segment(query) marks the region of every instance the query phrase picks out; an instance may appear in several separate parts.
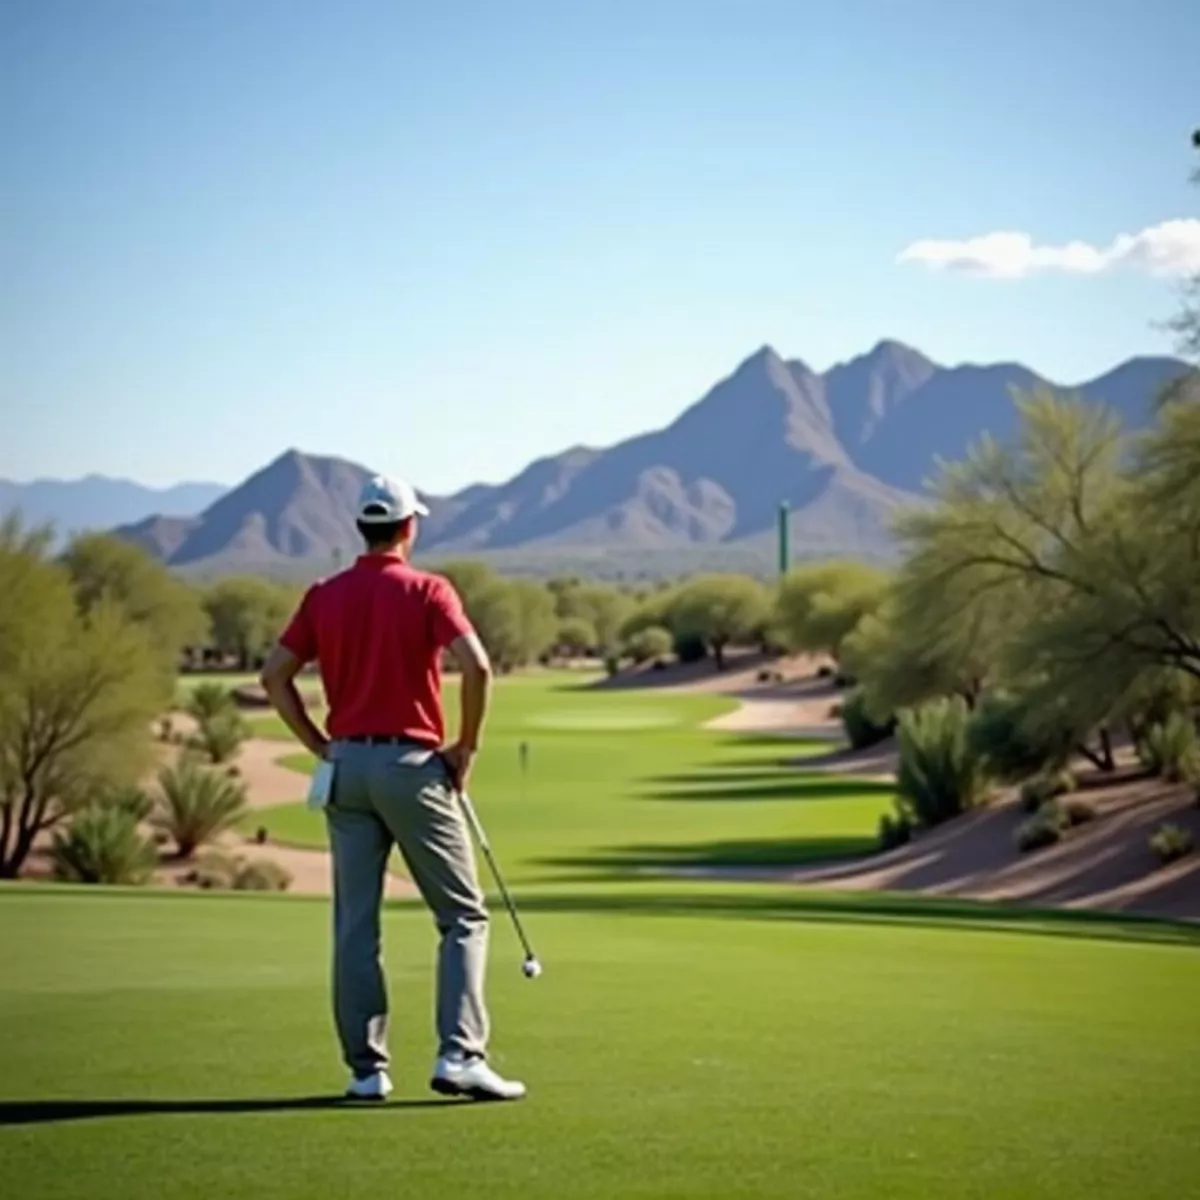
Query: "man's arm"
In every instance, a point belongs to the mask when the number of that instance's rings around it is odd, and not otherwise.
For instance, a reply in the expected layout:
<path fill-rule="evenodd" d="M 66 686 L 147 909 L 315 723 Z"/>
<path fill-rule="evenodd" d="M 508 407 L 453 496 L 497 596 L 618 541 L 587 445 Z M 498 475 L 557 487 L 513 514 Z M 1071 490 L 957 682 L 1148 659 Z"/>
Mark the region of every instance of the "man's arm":
<path fill-rule="evenodd" d="M 276 645 L 266 660 L 260 675 L 260 681 L 271 704 L 297 739 L 317 758 L 324 758 L 328 747 L 328 740 L 312 721 L 295 683 L 296 677 L 304 664 L 298 656 L 282 645 Z"/>
<path fill-rule="evenodd" d="M 485 648 L 476 633 L 472 631 L 453 639 L 448 648 L 461 670 L 460 720 L 457 741 L 444 752 L 454 773 L 456 788 L 464 788 L 480 744 L 489 704 L 492 675 L 490 661 Z"/>

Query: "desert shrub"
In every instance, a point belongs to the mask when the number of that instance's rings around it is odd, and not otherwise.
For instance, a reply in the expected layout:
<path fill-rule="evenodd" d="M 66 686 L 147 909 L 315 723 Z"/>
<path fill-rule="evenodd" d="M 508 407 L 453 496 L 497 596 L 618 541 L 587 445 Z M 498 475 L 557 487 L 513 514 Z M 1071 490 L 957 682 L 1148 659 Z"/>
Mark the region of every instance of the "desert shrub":
<path fill-rule="evenodd" d="M 1162 865 L 1166 865 L 1190 854 L 1195 846 L 1191 833 L 1177 825 L 1165 822 L 1149 838 L 1149 847 Z"/>
<path fill-rule="evenodd" d="M 1200 772 L 1200 744 L 1193 719 L 1185 714 L 1175 712 L 1164 721 L 1155 723 L 1146 728 L 1136 746 L 1139 759 L 1147 769 L 1171 782 L 1180 782 L 1194 773 Z"/>
<path fill-rule="evenodd" d="M 185 760 L 176 765 L 164 768 L 158 776 L 160 795 L 153 818 L 156 827 L 168 833 L 177 846 L 180 857 L 189 858 L 200 845 L 210 841 L 237 824 L 246 811 L 246 793 L 243 785 L 190 760 Z"/>
<path fill-rule="evenodd" d="M 205 890 L 226 890 L 232 888 L 241 865 L 238 858 L 222 850 L 211 848 L 199 856 L 195 868 L 187 875 L 187 881 Z"/>
<path fill-rule="evenodd" d="M 1076 827 L 1096 819 L 1097 813 L 1093 805 L 1085 799 L 1074 797 L 1061 802 L 1061 805 L 1068 827 Z"/>
<path fill-rule="evenodd" d="M 868 712 L 861 690 L 856 688 L 847 694 L 840 706 L 840 716 L 850 745 L 857 750 L 877 744 L 892 735 L 896 729 L 896 720 L 894 716 L 882 724 L 873 719 Z"/>
<path fill-rule="evenodd" d="M 942 698 L 904 712 L 898 722 L 899 765 L 897 775 L 897 794 L 901 813 L 919 827 L 931 827 L 987 802 L 991 782 L 981 756 L 971 748 L 968 736 L 969 712 L 961 698 Z"/>
<path fill-rule="evenodd" d="M 66 828 L 55 832 L 51 849 L 52 870 L 56 878 L 72 882 L 106 884 L 142 884 L 148 881 L 157 865 L 158 857 L 153 844 L 140 833 L 136 818 L 129 812 L 118 808 L 91 805 L 77 812 Z"/>
<path fill-rule="evenodd" d="M 1077 739 L 1076 732 L 1064 724 L 1045 719 L 1029 721 L 1026 705 L 1019 696 L 1001 693 L 983 696 L 972 714 L 970 724 L 970 739 L 973 747 L 984 759 L 991 774 L 999 781 L 1015 782 L 1035 774 L 1053 774 L 1066 765 Z"/>
<path fill-rule="evenodd" d="M 225 763 L 234 757 L 250 733 L 248 723 L 235 708 L 201 720 L 198 729 L 189 742 L 192 747 L 201 752 L 214 764 Z"/>
<path fill-rule="evenodd" d="M 148 820 L 153 810 L 154 804 L 153 797 L 143 789 L 133 784 L 102 789 L 95 798 L 95 803 L 101 807 L 126 813 L 132 817 L 136 824 Z"/>
<path fill-rule="evenodd" d="M 1055 844 L 1061 840 L 1064 828 L 1061 817 L 1053 811 L 1053 801 L 1021 824 L 1016 831 L 1015 842 L 1019 852 L 1026 853 Z"/>
<path fill-rule="evenodd" d="M 1035 813 L 1046 802 L 1075 790 L 1077 785 L 1074 775 L 1067 771 L 1060 771 L 1047 775 L 1039 775 L 1026 781 L 1022 786 L 1019 793 L 1021 806 L 1027 813 Z"/>
<path fill-rule="evenodd" d="M 661 626 L 653 625 L 641 629 L 631 635 L 624 646 L 627 654 L 636 664 L 668 656 L 673 649 L 673 639 L 669 631 Z"/>
<path fill-rule="evenodd" d="M 292 881 L 292 874 L 280 864 L 266 860 L 257 860 L 243 863 L 238 870 L 233 882 L 233 887 L 237 890 L 268 891 L 286 891 Z"/>
<path fill-rule="evenodd" d="M 186 710 L 199 724 L 225 713 L 236 711 L 236 702 L 228 688 L 218 682 L 207 682 L 196 685 L 186 703 Z"/>
<path fill-rule="evenodd" d="M 879 847 L 881 851 L 887 851 L 908 843 L 911 839 L 912 833 L 912 827 L 910 821 L 902 812 L 894 815 L 885 813 L 880 817 L 878 836 Z"/>
<path fill-rule="evenodd" d="M 573 616 L 561 619 L 555 638 L 555 644 L 560 653 L 568 657 L 580 657 L 591 651 L 599 643 L 595 623 L 582 617 Z"/>
<path fill-rule="evenodd" d="M 690 634 L 681 634 L 673 639 L 673 647 L 675 655 L 681 663 L 692 663 L 704 660 L 708 654 L 707 644 L 702 636 Z"/>

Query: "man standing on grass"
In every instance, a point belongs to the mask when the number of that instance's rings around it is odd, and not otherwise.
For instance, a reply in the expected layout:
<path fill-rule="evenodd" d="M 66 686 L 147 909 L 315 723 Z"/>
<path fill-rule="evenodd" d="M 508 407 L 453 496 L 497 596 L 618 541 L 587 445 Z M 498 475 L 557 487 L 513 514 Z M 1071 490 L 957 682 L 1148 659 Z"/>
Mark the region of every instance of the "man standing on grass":
<path fill-rule="evenodd" d="M 333 764 L 334 780 L 326 811 L 334 874 L 334 1012 L 344 1060 L 353 1072 L 347 1097 L 383 1100 L 390 1092 L 386 987 L 380 962 L 380 916 L 387 860 L 395 843 L 438 927 L 437 1030 L 440 1046 L 430 1085 L 439 1093 L 483 1099 L 518 1099 L 525 1085 L 501 1078 L 487 1063 L 488 1015 L 483 998 L 489 923 L 468 832 L 454 793 L 466 785 L 479 744 L 489 696 L 491 671 L 487 655 L 448 579 L 415 570 L 409 563 L 419 517 L 428 513 L 408 483 L 376 477 L 363 486 L 356 523 L 367 549 L 351 567 L 310 587 L 265 665 L 260 678 L 271 703 L 294 734 L 314 755 Z M 441 694 L 440 655 L 448 648 L 462 669 L 461 716 L 457 741 L 446 746 Z M 313 724 L 295 684 L 299 671 L 313 660 L 318 664 L 328 705 L 327 737 Z"/>

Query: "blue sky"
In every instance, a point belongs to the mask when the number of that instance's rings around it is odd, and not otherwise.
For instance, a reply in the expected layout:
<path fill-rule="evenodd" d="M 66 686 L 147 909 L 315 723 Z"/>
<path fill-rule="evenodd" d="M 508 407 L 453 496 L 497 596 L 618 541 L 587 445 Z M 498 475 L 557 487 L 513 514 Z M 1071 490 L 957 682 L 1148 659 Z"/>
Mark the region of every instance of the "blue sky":
<path fill-rule="evenodd" d="M 190 477 L 235 482 L 289 446 L 349 457 L 436 491 L 506 477 L 533 458 L 579 442 L 603 445 L 669 420 L 765 341 L 821 370 L 893 336 L 946 363 L 1019 359 L 1065 384 L 1085 380 L 1128 355 L 1171 349 L 1153 323 L 1175 310 L 1176 280 L 1147 269 L 1157 252 L 1192 254 L 1192 226 L 1156 227 L 1198 215 L 1200 191 L 1188 185 L 1190 129 L 1200 124 L 1200 7 L 1185 0 L 996 2 L 982 8 L 947 0 L 532 2 L 411 4 L 398 0 L 6 0 L 0 25 L 0 397 L 10 417 L 0 449 L 0 476 L 20 479 L 102 472 L 159 484 Z M 897 261 L 914 242 L 963 242 L 1008 230 L 1054 248 L 1079 240 L 1094 248 L 1085 270 L 1054 249 L 1038 271 L 1024 271 L 1020 250 L 998 278 L 994 246 L 934 249 L 981 270 L 932 269 L 929 255 Z M 1116 236 L 1148 234 L 1106 257 Z"/>

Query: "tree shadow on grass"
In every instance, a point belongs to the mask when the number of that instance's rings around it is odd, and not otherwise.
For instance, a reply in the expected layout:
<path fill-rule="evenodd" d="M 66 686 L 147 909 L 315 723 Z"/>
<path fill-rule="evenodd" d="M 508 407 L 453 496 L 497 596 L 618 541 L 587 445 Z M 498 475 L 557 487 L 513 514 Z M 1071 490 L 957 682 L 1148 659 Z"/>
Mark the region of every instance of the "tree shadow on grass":
<path fill-rule="evenodd" d="M 747 867 L 778 867 L 865 857 L 878 849 L 877 839 L 869 834 L 738 840 L 683 844 L 648 844 L 617 847 L 579 856 L 542 860 L 542 865 L 603 872 L 610 879 L 628 878 L 659 869 L 668 873 L 684 869 L 713 869 Z"/>
<path fill-rule="evenodd" d="M 942 897 L 927 897 L 885 892 L 831 892 L 792 886 L 776 890 L 718 887 L 709 892 L 674 890 L 659 885 L 650 890 L 577 891 L 521 897 L 520 910 L 529 914 L 704 918 L 789 921 L 811 924 L 882 927 L 895 926 L 938 930 L 1022 934 L 1122 942 L 1171 944 L 1200 948 L 1200 924 L 1132 914 L 1057 909 Z M 628 876 L 619 876 L 619 882 L 629 884 Z"/>
<path fill-rule="evenodd" d="M 236 1114 L 291 1111 L 343 1109 L 349 1111 L 475 1107 L 453 1099 L 402 1099 L 383 1103 L 349 1100 L 340 1096 L 312 1096 L 233 1099 L 105 1099 L 0 1101 L 0 1127 L 74 1121 L 106 1117 L 185 1114 Z"/>
<path fill-rule="evenodd" d="M 742 775 L 727 772 L 651 777 L 649 783 L 691 784 L 696 786 L 668 786 L 640 793 L 643 798 L 660 800 L 683 801 L 777 800 L 802 802 L 835 799 L 857 799 L 895 796 L 896 788 L 891 782 L 840 777 L 794 770 L 787 772 L 747 772 Z"/>

